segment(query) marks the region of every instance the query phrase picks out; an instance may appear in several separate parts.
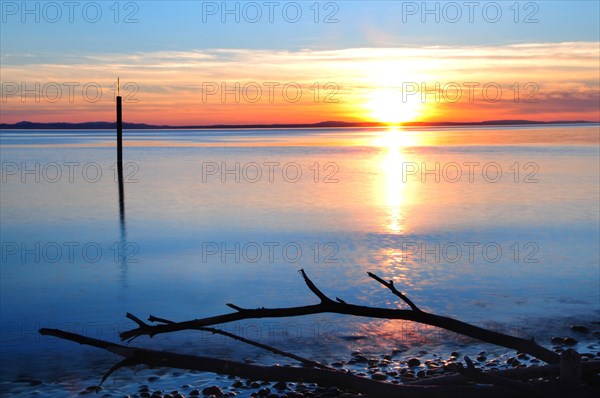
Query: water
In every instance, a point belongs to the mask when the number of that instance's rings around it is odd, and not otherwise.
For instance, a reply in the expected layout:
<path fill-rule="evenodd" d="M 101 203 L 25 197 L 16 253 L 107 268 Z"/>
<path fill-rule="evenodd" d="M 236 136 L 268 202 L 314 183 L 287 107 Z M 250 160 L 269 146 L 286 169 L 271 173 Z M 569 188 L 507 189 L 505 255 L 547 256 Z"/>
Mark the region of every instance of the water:
<path fill-rule="evenodd" d="M 118 342 L 117 332 L 134 326 L 124 318 L 125 312 L 183 320 L 230 312 L 226 302 L 248 307 L 281 307 L 316 303 L 297 271 L 303 268 L 324 293 L 354 303 L 375 306 L 402 306 L 396 298 L 367 276 L 367 270 L 394 281 L 421 308 L 522 336 L 532 336 L 549 347 L 548 336 L 566 334 L 570 323 L 598 320 L 600 295 L 599 248 L 599 125 L 410 129 L 185 130 L 125 131 L 125 209 L 121 220 L 115 172 L 114 131 L 1 131 L 0 140 L 2 161 L 1 244 L 2 383 L 24 376 L 44 380 L 98 380 L 98 375 L 115 363 L 116 357 L 35 333 L 39 327 L 54 327 Z M 301 318 L 257 320 L 222 326 L 227 330 L 322 361 L 341 359 L 357 347 L 381 353 L 399 345 L 440 347 L 447 339 L 431 330 L 405 322 L 372 320 L 324 314 Z M 134 344 L 241 360 L 254 356 L 266 363 L 276 360 L 251 348 L 204 333 L 184 333 L 137 339 Z"/>

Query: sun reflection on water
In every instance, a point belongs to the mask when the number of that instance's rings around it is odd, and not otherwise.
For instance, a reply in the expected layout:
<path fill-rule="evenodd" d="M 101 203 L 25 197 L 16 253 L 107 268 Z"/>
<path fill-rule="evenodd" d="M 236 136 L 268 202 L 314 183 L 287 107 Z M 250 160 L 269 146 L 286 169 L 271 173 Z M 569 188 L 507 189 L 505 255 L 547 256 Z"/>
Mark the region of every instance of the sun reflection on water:
<path fill-rule="evenodd" d="M 418 144 L 418 137 L 413 134 L 410 134 L 398 127 L 391 127 L 374 140 L 373 144 L 382 148 L 381 159 L 379 163 L 382 177 L 380 194 L 382 199 L 382 205 L 387 209 L 387 217 L 384 227 L 387 232 L 395 234 L 402 234 L 407 233 L 407 220 L 406 205 L 411 193 L 403 179 L 403 169 L 405 164 L 409 161 L 409 157 L 406 151 L 406 147 L 410 146 L 414 146 Z"/>

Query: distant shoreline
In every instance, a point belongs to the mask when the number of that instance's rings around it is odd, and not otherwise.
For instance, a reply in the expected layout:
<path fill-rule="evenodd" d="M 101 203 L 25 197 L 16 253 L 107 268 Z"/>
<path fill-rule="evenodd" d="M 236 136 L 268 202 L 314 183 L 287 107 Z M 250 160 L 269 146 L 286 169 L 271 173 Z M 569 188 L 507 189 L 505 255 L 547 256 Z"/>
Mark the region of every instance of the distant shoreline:
<path fill-rule="evenodd" d="M 316 123 L 280 124 L 256 124 L 234 125 L 219 124 L 213 125 L 191 125 L 183 126 L 161 125 L 156 125 L 140 123 L 123 123 L 124 129 L 270 129 L 293 128 L 340 128 L 363 127 L 389 127 L 394 125 L 377 122 L 351 122 L 327 121 Z M 596 122 L 579 120 L 571 121 L 552 121 L 548 122 L 524 120 L 489 120 L 491 121 L 469 122 L 415 122 L 403 123 L 396 126 L 403 127 L 429 127 L 494 126 L 539 125 L 566 124 L 599 124 Z M 0 129 L 116 129 L 116 122 L 93 122 L 71 123 L 64 122 L 48 123 L 22 121 L 14 124 L 8 124 L 4 123 L 0 124 Z"/>

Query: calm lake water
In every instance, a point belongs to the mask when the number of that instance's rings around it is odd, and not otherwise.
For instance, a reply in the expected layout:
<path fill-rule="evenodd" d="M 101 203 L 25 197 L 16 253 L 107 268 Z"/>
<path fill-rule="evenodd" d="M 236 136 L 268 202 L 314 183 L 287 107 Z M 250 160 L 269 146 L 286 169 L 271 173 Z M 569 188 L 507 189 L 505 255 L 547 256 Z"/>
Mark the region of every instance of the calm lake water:
<path fill-rule="evenodd" d="M 564 125 L 497 128 L 228 130 L 165 130 L 125 131 L 124 213 L 120 213 L 118 186 L 115 181 L 114 131 L 2 131 L 0 137 L 2 164 L 1 203 L 1 392 L 18 376 L 45 381 L 88 378 L 97 382 L 100 374 L 116 362 L 115 356 L 36 334 L 39 327 L 54 327 L 118 342 L 117 332 L 134 326 L 124 318 L 127 312 L 183 320 L 231 312 L 226 303 L 250 307 L 283 307 L 316 303 L 297 271 L 302 268 L 326 294 L 357 304 L 393 307 L 403 304 L 366 274 L 368 270 L 393 281 L 421 308 L 522 336 L 532 336 L 549 347 L 548 336 L 566 334 L 570 323 L 598 320 L 600 306 L 599 233 L 599 125 Z M 343 358 L 357 348 L 378 353 L 398 346 L 415 347 L 461 344 L 438 331 L 405 322 L 373 320 L 326 314 L 301 318 L 256 320 L 222 326 L 227 330 L 326 362 Z M 185 332 L 135 340 L 134 344 L 242 360 L 251 357 L 267 363 L 281 360 L 236 343 L 205 334 Z"/>

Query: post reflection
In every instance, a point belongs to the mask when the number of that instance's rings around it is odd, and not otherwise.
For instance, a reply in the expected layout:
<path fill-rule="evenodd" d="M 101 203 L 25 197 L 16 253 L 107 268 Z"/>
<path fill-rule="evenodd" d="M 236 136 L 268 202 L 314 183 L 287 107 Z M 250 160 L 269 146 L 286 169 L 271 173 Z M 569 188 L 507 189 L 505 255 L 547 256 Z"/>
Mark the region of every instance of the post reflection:
<path fill-rule="evenodd" d="M 117 163 L 118 175 L 118 184 L 119 206 L 120 243 L 118 247 L 118 257 L 121 269 L 121 281 L 124 287 L 127 287 L 127 249 L 128 247 L 126 225 L 125 210 L 125 195 L 124 190 L 123 167 L 122 161 L 120 159 Z"/>

